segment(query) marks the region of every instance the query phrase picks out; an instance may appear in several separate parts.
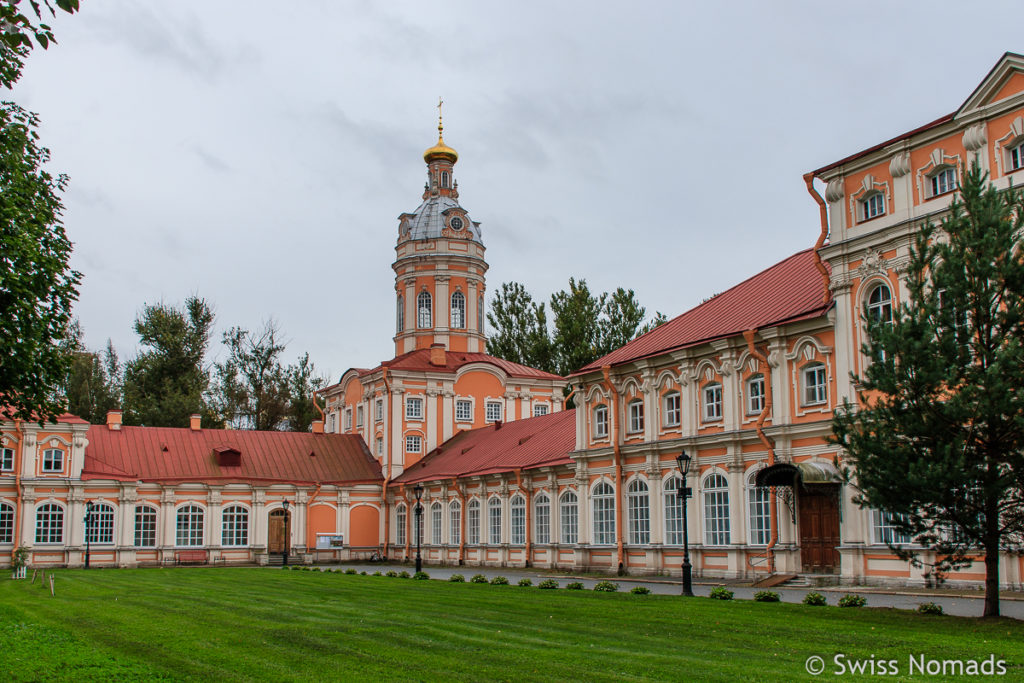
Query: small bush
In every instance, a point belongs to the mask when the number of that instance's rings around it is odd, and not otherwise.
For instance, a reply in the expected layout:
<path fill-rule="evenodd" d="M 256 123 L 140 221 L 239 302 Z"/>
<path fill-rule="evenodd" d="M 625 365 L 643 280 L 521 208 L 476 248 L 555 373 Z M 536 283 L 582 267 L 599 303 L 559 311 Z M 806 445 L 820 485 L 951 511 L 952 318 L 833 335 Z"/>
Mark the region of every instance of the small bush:
<path fill-rule="evenodd" d="M 347 575 L 355 575 L 358 573 L 356 569 L 352 568 L 348 568 L 350 569 L 346 569 L 344 573 Z"/>
<path fill-rule="evenodd" d="M 556 589 L 559 587 L 558 582 L 554 579 L 546 579 L 538 582 L 538 589 Z"/>
<path fill-rule="evenodd" d="M 393 570 L 388 570 L 385 574 L 385 576 L 390 578 L 394 578 L 398 576 L 397 572 Z"/>
<path fill-rule="evenodd" d="M 487 577 L 481 574 L 475 574 L 470 580 L 470 582 L 479 584 L 483 583 L 484 584 L 489 583 Z"/>
<path fill-rule="evenodd" d="M 918 605 L 917 611 L 922 614 L 933 615 L 943 615 L 943 610 L 942 606 L 932 602 L 926 602 Z"/>
<path fill-rule="evenodd" d="M 764 602 L 780 602 L 780 596 L 777 592 L 766 590 L 762 590 L 754 593 L 753 597 L 755 601 Z"/>
<path fill-rule="evenodd" d="M 364 576 L 368 575 L 367 570 L 366 572 L 365 570 L 360 572 L 360 575 Z"/>
<path fill-rule="evenodd" d="M 427 580 L 430 578 L 428 573 L 421 571 L 415 573 L 412 577 L 415 580 Z"/>
<path fill-rule="evenodd" d="M 461 574 L 454 574 L 449 577 L 448 582 L 456 582 L 460 583 L 465 582 L 465 577 Z"/>
<path fill-rule="evenodd" d="M 601 581 L 594 585 L 593 590 L 599 592 L 617 592 L 619 588 L 618 584 L 608 581 Z"/>
<path fill-rule="evenodd" d="M 827 600 L 825 596 L 817 592 L 808 592 L 802 601 L 804 605 L 813 606 L 823 606 L 827 605 Z"/>
<path fill-rule="evenodd" d="M 502 576 L 495 576 L 490 582 L 491 585 L 509 585 L 509 581 L 506 577 Z"/>
<path fill-rule="evenodd" d="M 837 604 L 840 607 L 862 607 L 866 605 L 866 599 L 862 596 L 854 594 L 847 594 L 840 598 Z"/>
<path fill-rule="evenodd" d="M 716 586 L 710 592 L 710 598 L 720 600 L 733 600 L 734 592 L 729 590 L 722 586 Z"/>
<path fill-rule="evenodd" d="M 523 587 L 529 587 L 533 585 L 532 580 L 528 578 L 519 579 L 518 586 Z"/>
<path fill-rule="evenodd" d="M 376 577 L 382 576 L 382 572 L 378 570 L 373 573 L 372 576 L 378 576 Z"/>
<path fill-rule="evenodd" d="M 564 587 L 568 590 L 584 590 L 584 585 L 580 582 L 570 582 Z"/>
<path fill-rule="evenodd" d="M 651 591 L 648 587 L 644 586 L 634 586 L 630 591 L 631 594 L 640 595 L 646 595 L 651 593 Z"/>
<path fill-rule="evenodd" d="M 406 578 L 406 579 L 411 577 L 410 573 L 408 571 L 402 570 L 398 575 L 399 578 Z"/>

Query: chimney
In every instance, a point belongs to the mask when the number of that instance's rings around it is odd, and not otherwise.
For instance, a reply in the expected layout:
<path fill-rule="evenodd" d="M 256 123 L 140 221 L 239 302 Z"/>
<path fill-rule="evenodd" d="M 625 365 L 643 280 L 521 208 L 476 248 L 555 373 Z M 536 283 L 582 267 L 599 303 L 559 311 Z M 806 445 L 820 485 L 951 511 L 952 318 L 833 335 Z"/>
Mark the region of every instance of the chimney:
<path fill-rule="evenodd" d="M 502 425 L 502 421 L 497 419 L 494 423 L 495 427 L 495 431 L 501 429 Z"/>
<path fill-rule="evenodd" d="M 123 411 L 119 409 L 108 410 L 106 417 L 106 424 L 109 430 L 117 431 L 121 429 Z"/>
<path fill-rule="evenodd" d="M 201 428 L 201 414 L 192 414 L 190 417 L 190 426 L 191 430 L 195 431 L 199 431 Z"/>
<path fill-rule="evenodd" d="M 324 433 L 324 420 L 314 420 L 311 425 L 311 429 L 312 433 L 316 434 L 320 434 Z"/>
<path fill-rule="evenodd" d="M 446 351 L 444 343 L 433 343 L 430 348 L 430 364 L 434 366 L 446 366 Z"/>

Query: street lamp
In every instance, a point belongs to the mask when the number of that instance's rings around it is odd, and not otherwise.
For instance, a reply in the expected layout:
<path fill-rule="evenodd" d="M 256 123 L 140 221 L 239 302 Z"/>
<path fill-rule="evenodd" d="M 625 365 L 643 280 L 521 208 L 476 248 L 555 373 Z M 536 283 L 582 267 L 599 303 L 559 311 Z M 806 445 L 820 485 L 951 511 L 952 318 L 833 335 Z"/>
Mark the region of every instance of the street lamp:
<path fill-rule="evenodd" d="M 682 481 L 677 490 L 677 496 L 682 499 L 682 513 L 684 556 L 682 566 L 682 596 L 693 597 L 691 578 L 692 570 L 689 554 L 688 543 L 687 501 L 692 492 L 691 488 L 687 486 L 687 477 L 692 459 L 684 450 L 676 459 L 679 470 L 682 475 Z"/>
<path fill-rule="evenodd" d="M 84 569 L 90 568 L 90 559 L 91 529 L 94 513 L 94 505 L 92 501 L 86 501 L 86 514 L 84 519 L 85 525 L 85 534 L 86 548 Z"/>
<path fill-rule="evenodd" d="M 415 569 L 418 574 L 422 569 L 421 548 L 421 524 L 422 506 L 420 502 L 423 494 L 424 488 L 420 482 L 414 488 L 417 503 L 415 508 L 416 524 L 416 550 Z"/>
<path fill-rule="evenodd" d="M 290 535 L 290 524 L 289 501 L 285 498 L 282 503 L 282 506 L 285 513 L 284 524 L 284 552 L 283 565 L 288 567 L 288 562 L 290 549 L 289 545 Z"/>

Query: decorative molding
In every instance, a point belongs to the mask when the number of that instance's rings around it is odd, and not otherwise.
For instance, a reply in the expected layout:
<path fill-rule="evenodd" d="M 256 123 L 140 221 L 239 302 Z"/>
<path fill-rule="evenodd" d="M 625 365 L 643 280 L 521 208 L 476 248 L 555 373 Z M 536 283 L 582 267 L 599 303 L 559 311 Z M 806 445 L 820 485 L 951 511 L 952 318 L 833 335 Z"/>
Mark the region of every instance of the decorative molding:
<path fill-rule="evenodd" d="M 855 271 L 857 276 L 862 279 L 874 274 L 883 274 L 888 268 L 888 262 L 878 251 L 873 248 L 869 248 L 862 260 L 861 264 Z"/>
<path fill-rule="evenodd" d="M 911 169 L 910 153 L 904 151 L 896 153 L 893 157 L 890 162 L 889 168 L 891 175 L 895 178 L 901 177 L 909 173 Z"/>
<path fill-rule="evenodd" d="M 845 196 L 844 179 L 840 177 L 829 181 L 826 187 L 825 196 L 827 202 L 832 203 L 839 201 Z"/>
<path fill-rule="evenodd" d="M 968 151 L 973 152 L 981 148 L 986 145 L 988 141 L 987 130 L 985 123 L 978 123 L 966 129 L 963 135 L 962 139 L 964 146 Z"/>

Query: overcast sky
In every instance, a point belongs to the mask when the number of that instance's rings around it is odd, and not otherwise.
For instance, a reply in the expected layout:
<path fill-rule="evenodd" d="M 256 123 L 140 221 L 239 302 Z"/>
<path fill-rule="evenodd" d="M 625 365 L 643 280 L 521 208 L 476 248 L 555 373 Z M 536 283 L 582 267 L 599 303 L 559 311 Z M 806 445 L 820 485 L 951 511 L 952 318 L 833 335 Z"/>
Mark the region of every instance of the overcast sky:
<path fill-rule="evenodd" d="M 34 52 L 12 99 L 42 115 L 42 139 L 52 152 L 51 170 L 70 174 L 65 223 L 83 279 L 76 311 L 92 348 L 111 338 L 124 359 L 138 350 L 132 323 L 144 303 L 179 303 L 195 292 L 215 305 L 218 329 L 210 358 L 220 353 L 220 332 L 233 325 L 254 328 L 274 316 L 288 335 L 288 361 L 306 350 L 333 381 L 348 367 L 370 367 L 393 356 L 393 263 L 398 214 L 417 208 L 426 176 L 421 153 L 436 141 L 436 99 L 444 96 L 445 141 L 457 150 L 460 202 L 483 227 L 490 295 L 505 281 L 518 280 L 543 301 L 575 275 L 597 291 L 632 287 L 643 305 L 672 317 L 816 241 L 818 208 L 803 187 L 802 174 L 956 110 L 1005 51 L 1023 51 L 1019 2 L 523 2 L 264 2 L 83 0 L 81 13 L 53 21 L 59 45 Z"/>

